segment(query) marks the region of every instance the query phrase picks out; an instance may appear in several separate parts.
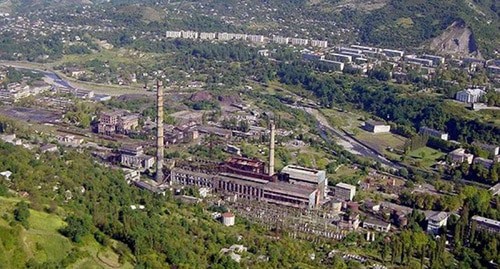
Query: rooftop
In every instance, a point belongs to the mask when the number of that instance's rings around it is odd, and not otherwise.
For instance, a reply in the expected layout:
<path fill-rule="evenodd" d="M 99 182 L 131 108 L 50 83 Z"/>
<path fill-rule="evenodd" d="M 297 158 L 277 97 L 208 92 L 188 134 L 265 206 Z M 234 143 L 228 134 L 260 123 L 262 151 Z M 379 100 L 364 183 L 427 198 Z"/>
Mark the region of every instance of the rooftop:
<path fill-rule="evenodd" d="M 266 184 L 264 188 L 269 191 L 286 194 L 308 199 L 311 194 L 317 190 L 313 187 L 307 187 L 302 185 L 288 184 L 290 183 L 280 182 L 270 182 Z"/>
<path fill-rule="evenodd" d="M 494 226 L 500 227 L 500 221 L 495 220 L 479 216 L 473 216 L 472 219 L 473 220 L 483 223 L 485 223 Z"/>
<path fill-rule="evenodd" d="M 355 186 L 345 183 L 341 182 L 341 183 L 336 184 L 336 187 L 338 187 L 351 190 L 355 190 L 356 188 Z"/>

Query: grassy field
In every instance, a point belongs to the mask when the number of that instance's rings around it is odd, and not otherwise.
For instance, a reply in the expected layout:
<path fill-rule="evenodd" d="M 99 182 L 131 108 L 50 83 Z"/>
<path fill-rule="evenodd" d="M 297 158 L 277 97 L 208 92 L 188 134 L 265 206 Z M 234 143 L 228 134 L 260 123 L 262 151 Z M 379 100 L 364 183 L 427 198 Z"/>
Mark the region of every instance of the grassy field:
<path fill-rule="evenodd" d="M 22 200 L 16 198 L 12 198 L 0 197 L 0 212 L 2 212 L 2 218 L 0 218 L 0 268 L 24 268 L 27 261 L 31 259 L 39 263 L 49 262 L 53 262 L 57 263 L 66 257 L 75 247 L 85 254 L 78 261 L 71 265 L 71 268 L 132 268 L 132 264 L 120 264 L 118 261 L 118 255 L 109 248 L 105 248 L 96 242 L 92 235 L 87 235 L 84 239 L 84 244 L 78 245 L 73 243 L 67 238 L 63 236 L 59 233 L 59 229 L 66 224 L 60 216 L 39 211 L 34 210 L 30 210 L 29 225 L 29 229 L 24 229 L 19 225 L 11 226 L 10 224 L 13 219 L 13 213 L 16 203 Z"/>
<path fill-rule="evenodd" d="M 423 147 L 409 153 L 409 157 L 412 158 L 408 161 L 410 162 L 414 165 L 418 167 L 419 166 L 425 168 L 430 168 L 436 161 L 438 159 L 444 156 L 446 154 L 442 152 L 428 147 Z"/>
<path fill-rule="evenodd" d="M 362 141 L 374 148 L 376 148 L 379 152 L 383 152 L 389 147 L 396 149 L 402 149 L 407 139 L 401 136 L 394 134 L 390 133 L 386 133 L 374 134 L 360 129 L 355 136 Z"/>

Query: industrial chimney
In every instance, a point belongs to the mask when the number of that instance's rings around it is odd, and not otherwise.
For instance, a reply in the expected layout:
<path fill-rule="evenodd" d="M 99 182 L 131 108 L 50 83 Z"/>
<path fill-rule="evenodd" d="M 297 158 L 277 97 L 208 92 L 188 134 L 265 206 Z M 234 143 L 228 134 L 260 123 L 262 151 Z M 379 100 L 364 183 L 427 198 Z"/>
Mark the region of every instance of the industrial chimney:
<path fill-rule="evenodd" d="M 269 167 L 268 172 L 269 176 L 273 176 L 274 174 L 274 161 L 275 141 L 275 125 L 273 121 L 271 121 L 270 126 L 270 135 L 269 154 Z"/>
<path fill-rule="evenodd" d="M 163 84 L 161 80 L 157 80 L 157 155 L 156 176 L 156 180 L 159 184 L 163 182 L 163 169 L 164 151 L 164 147 L 163 114 L 163 93 L 162 84 Z"/>

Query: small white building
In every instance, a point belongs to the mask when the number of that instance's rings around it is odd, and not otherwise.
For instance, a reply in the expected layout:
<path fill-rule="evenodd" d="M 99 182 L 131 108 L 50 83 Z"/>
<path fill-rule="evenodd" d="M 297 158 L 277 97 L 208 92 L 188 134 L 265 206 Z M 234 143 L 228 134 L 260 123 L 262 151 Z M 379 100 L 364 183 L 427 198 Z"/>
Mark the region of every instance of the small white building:
<path fill-rule="evenodd" d="M 436 234 L 438 233 L 440 228 L 446 226 L 449 215 L 448 213 L 444 212 L 434 212 L 427 217 L 427 232 L 432 234 Z"/>
<path fill-rule="evenodd" d="M 390 132 L 390 125 L 384 124 L 386 123 L 371 120 L 367 120 L 369 121 L 366 121 L 364 126 L 367 131 L 374 133 L 385 133 Z"/>
<path fill-rule="evenodd" d="M 234 214 L 230 212 L 227 212 L 222 214 L 222 221 L 223 225 L 228 226 L 234 226 L 235 222 L 235 216 Z"/>
<path fill-rule="evenodd" d="M 456 100 L 466 103 L 475 103 L 479 102 L 480 98 L 487 93 L 484 90 L 480 89 L 468 89 L 461 91 L 457 92 L 456 96 Z"/>

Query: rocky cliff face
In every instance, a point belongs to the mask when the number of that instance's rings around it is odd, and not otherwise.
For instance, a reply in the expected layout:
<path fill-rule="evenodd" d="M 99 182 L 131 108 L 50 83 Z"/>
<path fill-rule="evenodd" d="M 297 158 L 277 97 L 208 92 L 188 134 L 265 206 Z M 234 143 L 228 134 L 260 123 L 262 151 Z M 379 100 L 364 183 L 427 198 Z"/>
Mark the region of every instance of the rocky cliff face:
<path fill-rule="evenodd" d="M 469 27 L 462 21 L 456 21 L 450 26 L 439 36 L 433 39 L 430 44 L 430 49 L 437 52 L 441 54 L 450 54 L 460 56 L 469 56 L 480 57 L 474 35 L 470 27 Z"/>

